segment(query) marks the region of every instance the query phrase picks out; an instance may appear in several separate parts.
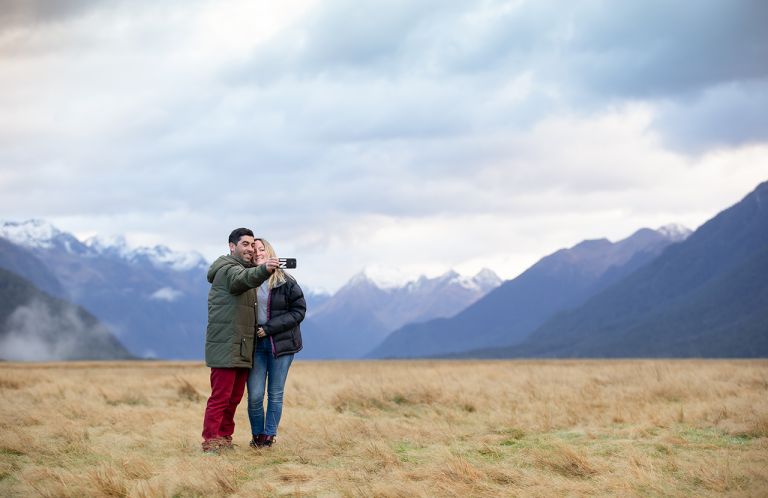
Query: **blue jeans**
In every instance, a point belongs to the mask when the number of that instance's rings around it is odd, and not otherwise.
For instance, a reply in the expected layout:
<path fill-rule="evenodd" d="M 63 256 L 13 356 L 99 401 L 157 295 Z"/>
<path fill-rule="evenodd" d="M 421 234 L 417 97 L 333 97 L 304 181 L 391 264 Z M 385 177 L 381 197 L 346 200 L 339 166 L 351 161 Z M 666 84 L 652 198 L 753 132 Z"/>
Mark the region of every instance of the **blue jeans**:
<path fill-rule="evenodd" d="M 252 433 L 255 436 L 259 434 L 276 435 L 282 412 L 284 388 L 289 368 L 295 355 L 289 354 L 275 358 L 272 353 L 270 338 L 258 339 L 254 352 L 253 365 L 247 380 L 248 398 L 248 412 Z M 268 397 L 266 416 L 264 410 L 264 401 L 265 387 Z"/>

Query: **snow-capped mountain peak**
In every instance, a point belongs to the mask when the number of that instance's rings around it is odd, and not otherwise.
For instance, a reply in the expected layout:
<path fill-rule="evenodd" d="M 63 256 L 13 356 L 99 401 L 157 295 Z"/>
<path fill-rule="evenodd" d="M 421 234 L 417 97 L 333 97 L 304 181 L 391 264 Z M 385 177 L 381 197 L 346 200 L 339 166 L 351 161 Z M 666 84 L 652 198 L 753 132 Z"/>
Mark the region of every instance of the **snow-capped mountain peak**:
<path fill-rule="evenodd" d="M 500 285 L 502 281 L 492 270 L 486 269 L 484 268 L 474 276 L 462 275 L 455 272 L 452 272 L 451 282 L 459 285 L 467 289 L 484 293 Z"/>
<path fill-rule="evenodd" d="M 352 278 L 361 281 L 366 280 L 372 283 L 377 287 L 383 290 L 389 290 L 403 287 L 413 280 L 405 272 L 398 268 L 389 266 L 375 264 L 364 268 L 361 272 Z"/>
<path fill-rule="evenodd" d="M 487 268 L 482 268 L 474 277 L 465 277 L 472 283 L 470 284 L 485 292 L 499 286 L 503 281 L 495 272 Z"/>
<path fill-rule="evenodd" d="M 502 283 L 502 279 L 492 270 L 488 268 L 483 268 L 474 276 L 475 280 L 489 283 L 490 284 L 500 285 Z"/>
<path fill-rule="evenodd" d="M 85 245 L 92 248 L 98 252 L 102 252 L 109 249 L 118 248 L 127 248 L 127 243 L 125 237 L 120 235 L 107 236 L 97 235 L 89 238 L 84 241 Z"/>
<path fill-rule="evenodd" d="M 433 287 L 437 285 L 457 285 L 473 291 L 487 292 L 501 284 L 502 280 L 491 270 L 483 269 L 474 276 L 462 275 L 451 269 L 440 275 L 433 277 L 422 275 L 416 278 L 397 268 L 378 265 L 371 265 L 352 277 L 347 285 L 352 286 L 364 284 L 372 285 L 382 290 L 391 291 L 402 289 L 412 293 L 419 292 L 428 287 Z"/>
<path fill-rule="evenodd" d="M 168 266 L 175 270 L 180 271 L 188 270 L 200 266 L 208 266 L 202 254 L 192 251 L 180 252 L 174 251 L 167 247 L 161 245 L 157 245 L 151 248 L 147 247 L 137 248 L 132 252 L 137 256 L 142 256 L 147 258 L 154 264 L 160 266 Z"/>
<path fill-rule="evenodd" d="M 183 271 L 208 265 L 202 255 L 194 251 L 176 252 L 165 246 L 131 248 L 127 243 L 125 237 L 121 235 L 109 236 L 97 236 L 91 237 L 82 242 L 71 234 L 60 230 L 47 221 L 33 219 L 22 222 L 11 222 L 7 221 L 0 224 L 0 236 L 22 247 L 52 250 L 63 250 L 67 252 L 94 256 L 99 255 L 115 257 L 131 262 L 136 262 L 144 259 L 158 267 L 170 268 L 177 271 Z"/>
<path fill-rule="evenodd" d="M 685 240 L 693 231 L 684 226 L 680 224 L 675 223 L 671 223 L 663 226 L 657 229 L 657 232 L 668 238 L 670 240 L 674 242 L 679 242 Z"/>
<path fill-rule="evenodd" d="M 3 237 L 20 246 L 31 248 L 53 248 L 54 244 L 53 242 L 56 237 L 63 233 L 51 224 L 42 220 L 36 219 L 31 219 L 23 222 L 14 222 L 4 221 L 0 227 L 0 237 Z"/>
<path fill-rule="evenodd" d="M 115 255 L 125 259 L 127 259 L 131 251 L 128 246 L 125 237 L 120 235 L 112 236 L 104 236 L 98 235 L 86 239 L 83 243 L 97 254 L 106 254 Z"/>
<path fill-rule="evenodd" d="M 169 267 L 178 271 L 188 270 L 200 266 L 208 265 L 202 255 L 194 251 L 182 252 L 173 251 L 166 246 L 160 245 L 149 247 L 130 248 L 122 235 L 106 237 L 97 236 L 86 239 L 85 244 L 98 253 L 117 256 L 128 261 L 134 261 L 144 257 L 156 266 Z"/>

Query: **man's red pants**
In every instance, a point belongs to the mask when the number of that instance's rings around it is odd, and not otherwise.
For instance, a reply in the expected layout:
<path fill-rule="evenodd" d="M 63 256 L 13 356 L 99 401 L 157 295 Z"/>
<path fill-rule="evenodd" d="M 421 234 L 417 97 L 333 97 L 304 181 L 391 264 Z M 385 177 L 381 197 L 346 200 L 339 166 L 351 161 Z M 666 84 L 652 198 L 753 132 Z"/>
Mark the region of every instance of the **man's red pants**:
<path fill-rule="evenodd" d="M 230 438 L 234 432 L 235 426 L 234 418 L 236 409 L 242 398 L 249 373 L 249 368 L 211 368 L 210 380 L 212 391 L 207 403 L 204 418 L 204 424 L 202 436 L 205 441 L 220 438 Z"/>

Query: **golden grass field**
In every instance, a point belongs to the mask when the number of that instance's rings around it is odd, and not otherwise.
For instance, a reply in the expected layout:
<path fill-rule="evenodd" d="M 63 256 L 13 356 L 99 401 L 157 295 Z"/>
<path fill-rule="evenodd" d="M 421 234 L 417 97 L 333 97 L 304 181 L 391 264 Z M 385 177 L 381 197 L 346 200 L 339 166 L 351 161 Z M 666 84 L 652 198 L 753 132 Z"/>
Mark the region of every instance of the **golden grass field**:
<path fill-rule="evenodd" d="M 250 433 L 244 402 L 238 411 L 234 450 L 216 456 L 200 452 L 202 416 L 207 395 L 209 370 L 199 363 L 135 362 L 110 363 L 0 364 L 0 496 L 122 496 L 141 497 L 230 496 L 506 496 L 609 495 L 632 496 L 768 496 L 768 361 L 463 361 L 295 362 L 289 375 L 280 432 L 275 447 L 258 450 L 249 448 Z"/>

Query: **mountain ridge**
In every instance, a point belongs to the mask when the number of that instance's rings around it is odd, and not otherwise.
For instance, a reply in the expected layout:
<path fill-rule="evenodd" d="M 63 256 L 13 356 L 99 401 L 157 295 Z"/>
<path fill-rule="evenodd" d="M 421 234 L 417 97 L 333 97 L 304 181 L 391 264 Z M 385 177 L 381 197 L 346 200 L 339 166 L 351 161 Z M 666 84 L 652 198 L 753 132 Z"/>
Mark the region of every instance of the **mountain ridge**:
<path fill-rule="evenodd" d="M 209 264 L 202 255 L 194 251 L 174 251 L 164 245 L 156 245 L 152 247 L 142 247 L 130 248 L 123 236 L 111 237 L 107 238 L 95 236 L 82 241 L 70 233 L 62 231 L 47 221 L 36 219 L 30 219 L 22 222 L 4 221 L 0 225 L 0 236 L 19 246 L 31 249 L 60 249 L 72 254 L 78 254 L 86 256 L 96 256 L 101 255 L 116 256 L 129 262 L 144 259 L 157 266 L 168 266 L 178 271 L 184 271 L 199 268 L 207 268 Z"/>
<path fill-rule="evenodd" d="M 60 297 L 76 303 L 95 315 L 118 336 L 135 355 L 141 357 L 180 359 L 198 359 L 202 357 L 207 313 L 207 295 L 210 286 L 204 277 L 209 265 L 194 257 L 195 265 L 177 265 L 178 257 L 162 258 L 173 252 L 162 246 L 151 248 L 129 248 L 123 237 L 92 237 L 83 241 L 43 220 L 29 220 L 25 222 L 0 222 L 0 267 L 20 271 L 37 285 Z M 402 300 L 404 295 L 422 296 L 419 300 L 428 308 L 426 317 L 444 302 L 459 309 L 486 289 L 501 282 L 493 272 L 483 269 L 473 278 L 450 271 L 436 278 L 421 277 L 407 281 L 402 287 L 389 286 L 381 290 L 370 277 L 368 286 L 340 290 L 334 295 L 306 290 L 309 304 L 308 319 L 304 322 L 306 350 L 303 355 L 311 357 L 314 340 L 323 336 L 321 325 L 313 324 L 312 316 L 332 309 L 334 300 L 359 299 L 361 291 L 368 294 L 370 306 L 359 313 L 350 315 L 342 309 L 337 316 L 326 321 L 336 331 L 346 326 L 352 329 L 381 333 L 389 330 L 387 314 L 376 310 L 392 310 L 393 301 Z M 411 309 L 398 313 L 406 318 L 423 316 Z M 441 294 L 440 286 L 453 289 L 451 293 Z M 369 276 L 370 271 L 362 270 L 362 274 Z"/>
<path fill-rule="evenodd" d="M 516 278 L 506 282 L 449 320 L 442 318 L 418 324 L 409 324 L 395 331 L 369 352 L 366 357 L 375 358 L 431 356 L 488 347 L 505 346 L 519 342 L 551 315 L 579 304 L 592 295 L 655 256 L 661 250 L 674 242 L 684 232 L 678 229 L 672 237 L 666 231 L 641 228 L 626 238 L 614 243 L 605 238 L 584 240 L 569 248 L 564 248 L 542 258 Z"/>
<path fill-rule="evenodd" d="M 460 311 L 499 284 L 501 280 L 496 274 L 486 268 L 471 277 L 461 276 L 452 269 L 439 276 L 430 278 L 425 276 L 402 283 L 397 287 L 390 285 L 381 288 L 364 270 L 356 274 L 333 295 L 309 313 L 302 326 L 305 349 L 303 355 L 307 358 L 361 358 L 370 348 L 370 344 L 379 341 L 389 332 L 406 322 L 424 320 L 440 316 L 448 316 Z"/>
<path fill-rule="evenodd" d="M 163 247 L 130 249 L 116 245 L 90 246 L 73 236 L 42 220 L 29 220 L 25 222 L 5 222 L 0 225 L 1 254 L 0 265 L 13 272 L 21 271 L 42 289 L 49 291 L 54 282 L 58 282 L 61 292 L 52 293 L 80 306 L 96 317 L 115 334 L 136 357 L 178 359 L 200 359 L 202 355 L 206 321 L 208 284 L 204 276 L 208 266 L 201 259 L 190 267 L 174 264 L 187 257 Z"/>
<path fill-rule="evenodd" d="M 662 357 L 768 357 L 768 257 L 768 182 L 763 182 L 739 202 L 719 213 L 700 227 L 684 241 L 670 247 L 657 258 L 598 294 L 577 308 L 553 317 L 539 327 L 521 344 L 507 348 L 471 351 L 459 356 L 474 357 L 631 357 L 635 356 Z"/>

